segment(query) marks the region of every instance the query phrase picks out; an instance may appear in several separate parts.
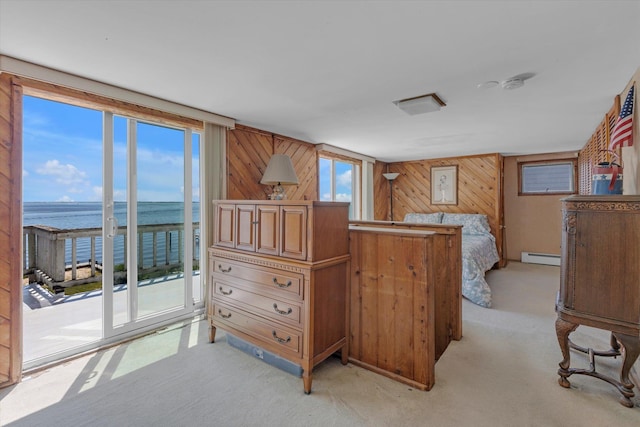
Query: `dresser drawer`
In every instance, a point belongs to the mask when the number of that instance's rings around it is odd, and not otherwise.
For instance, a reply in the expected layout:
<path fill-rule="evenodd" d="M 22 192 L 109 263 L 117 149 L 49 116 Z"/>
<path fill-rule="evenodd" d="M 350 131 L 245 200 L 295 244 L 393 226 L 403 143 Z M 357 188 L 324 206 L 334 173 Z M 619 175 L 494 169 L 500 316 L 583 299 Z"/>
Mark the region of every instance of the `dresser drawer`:
<path fill-rule="evenodd" d="M 270 345 L 271 348 L 278 348 L 283 351 L 292 352 L 301 357 L 302 350 L 301 346 L 302 340 L 302 332 L 283 326 L 261 320 L 242 311 L 214 300 L 213 305 L 213 316 L 211 319 L 212 324 L 218 325 L 225 330 L 225 325 L 249 335 Z"/>
<path fill-rule="evenodd" d="M 285 295 L 289 298 L 303 299 L 303 275 L 266 267 L 253 266 L 249 267 L 245 264 L 232 262 L 222 258 L 213 257 L 213 271 L 215 276 L 220 277 L 230 277 L 237 278 L 253 282 L 265 286 L 266 291 L 277 292 L 276 295 Z"/>
<path fill-rule="evenodd" d="M 259 293 L 261 286 L 254 286 L 255 289 L 245 286 L 233 284 L 223 280 L 219 280 L 216 274 L 213 283 L 213 290 L 212 294 L 215 299 L 234 305 L 248 305 L 252 308 L 247 308 L 247 310 L 270 318 L 274 320 L 287 323 L 298 328 L 302 328 L 302 309 L 300 304 L 280 300 L 269 295 L 263 295 Z"/>

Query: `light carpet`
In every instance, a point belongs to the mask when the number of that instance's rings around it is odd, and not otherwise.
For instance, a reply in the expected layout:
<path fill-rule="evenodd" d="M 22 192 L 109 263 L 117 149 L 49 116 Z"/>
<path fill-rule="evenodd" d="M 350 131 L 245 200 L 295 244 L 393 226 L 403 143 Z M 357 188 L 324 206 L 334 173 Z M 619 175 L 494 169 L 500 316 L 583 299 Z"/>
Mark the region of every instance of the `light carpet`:
<path fill-rule="evenodd" d="M 314 369 L 312 394 L 304 395 L 301 379 L 279 370 L 228 345 L 220 331 L 215 345 L 208 343 L 207 324 L 202 320 L 177 325 L 128 343 L 65 363 L 33 375 L 17 385 L 0 391 L 0 425 L 17 426 L 390 426 L 640 426 L 639 398 L 635 398 L 636 407 L 630 409 L 618 404 L 619 393 L 614 387 L 598 379 L 575 375 L 571 377 L 571 389 L 564 389 L 557 384 L 557 364 L 562 358 L 555 334 L 554 302 L 559 285 L 559 268 L 510 262 L 506 268 L 487 273 L 494 297 L 494 309 L 484 309 L 464 300 L 463 305 L 463 339 L 450 345 L 436 365 L 436 384 L 430 392 L 420 391 L 350 364 L 343 366 L 337 358 L 331 358 Z M 606 348 L 610 339 L 607 332 L 580 326 L 571 338 L 582 345 Z M 598 371 L 617 376 L 620 358 L 598 360 Z M 587 366 L 588 362 L 582 354 L 572 352 L 572 366 Z"/>

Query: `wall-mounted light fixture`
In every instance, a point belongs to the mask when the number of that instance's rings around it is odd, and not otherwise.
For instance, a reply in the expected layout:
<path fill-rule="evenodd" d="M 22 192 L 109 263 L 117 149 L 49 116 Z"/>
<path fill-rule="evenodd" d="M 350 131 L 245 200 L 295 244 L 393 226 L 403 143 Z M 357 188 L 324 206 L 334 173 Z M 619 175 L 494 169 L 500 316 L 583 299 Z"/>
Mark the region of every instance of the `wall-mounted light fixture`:
<path fill-rule="evenodd" d="M 270 159 L 260 183 L 267 185 L 273 185 L 273 191 L 269 198 L 272 200 L 282 200 L 286 198 L 283 186 L 281 185 L 298 185 L 299 182 L 290 157 L 284 154 L 274 154 Z"/>
<path fill-rule="evenodd" d="M 393 183 L 392 185 L 393 180 L 397 178 L 399 175 L 399 173 L 383 173 L 383 176 L 389 181 L 390 189 L 390 220 L 393 221 Z"/>

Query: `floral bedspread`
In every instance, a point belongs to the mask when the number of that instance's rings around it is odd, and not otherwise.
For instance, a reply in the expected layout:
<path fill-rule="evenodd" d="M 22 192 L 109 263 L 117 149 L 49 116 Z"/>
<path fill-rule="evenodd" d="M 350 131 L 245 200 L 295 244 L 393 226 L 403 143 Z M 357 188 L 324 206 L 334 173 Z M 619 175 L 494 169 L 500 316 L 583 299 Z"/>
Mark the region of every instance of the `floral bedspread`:
<path fill-rule="evenodd" d="M 491 289 L 485 279 L 485 272 L 489 270 L 499 259 L 494 236 L 489 234 L 478 235 L 462 234 L 462 295 L 476 304 L 490 309 L 492 303 Z"/>

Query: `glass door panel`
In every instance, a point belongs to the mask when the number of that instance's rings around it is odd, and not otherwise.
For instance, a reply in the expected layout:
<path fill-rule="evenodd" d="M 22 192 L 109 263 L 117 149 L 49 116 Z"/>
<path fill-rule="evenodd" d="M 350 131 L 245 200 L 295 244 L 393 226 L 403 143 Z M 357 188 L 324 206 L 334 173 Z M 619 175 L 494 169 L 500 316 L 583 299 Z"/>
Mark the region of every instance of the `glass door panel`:
<path fill-rule="evenodd" d="M 105 190 L 110 186 L 110 198 L 104 205 L 112 207 L 111 212 L 105 216 L 110 220 L 105 224 L 105 229 L 111 228 L 112 241 L 110 251 L 112 258 L 110 265 L 112 274 L 113 304 L 113 327 L 120 327 L 130 321 L 128 306 L 127 267 L 127 220 L 128 214 L 127 191 L 128 183 L 127 174 L 127 129 L 128 121 L 125 117 L 111 116 L 113 123 L 108 127 L 113 129 L 112 148 L 111 154 L 106 156 L 111 157 L 111 168 L 113 175 L 111 179 L 105 179 Z"/>
<path fill-rule="evenodd" d="M 185 131 L 143 123 L 137 123 L 137 147 L 136 151 L 137 171 L 137 229 L 138 277 L 138 300 L 136 317 L 141 318 L 172 309 L 185 307 L 185 277 L 191 277 L 191 268 L 185 276 L 186 267 L 185 256 L 192 239 L 190 233 L 192 228 L 185 216 L 185 198 L 192 199 L 191 191 L 186 191 L 185 180 Z"/>
<path fill-rule="evenodd" d="M 104 189 L 106 250 L 110 255 L 107 281 L 112 284 L 110 296 L 105 298 L 110 319 L 105 319 L 106 336 L 116 335 L 170 319 L 193 310 L 192 296 L 193 292 L 192 274 L 194 249 L 191 157 L 192 132 L 137 121 L 129 118 L 112 117 L 113 123 L 105 123 L 105 129 L 112 129 L 112 135 L 105 134 L 105 140 L 111 140 L 111 152 L 105 151 L 105 157 L 111 164 L 104 169 L 111 172 L 113 176 L 106 176 Z"/>
<path fill-rule="evenodd" d="M 25 95 L 23 99 L 23 176 L 23 231 L 24 279 L 22 317 L 23 346 L 22 351 L 25 369 L 70 355 L 95 345 L 102 338 L 101 251 L 102 204 L 97 189 L 101 188 L 102 170 L 101 111 Z"/>

